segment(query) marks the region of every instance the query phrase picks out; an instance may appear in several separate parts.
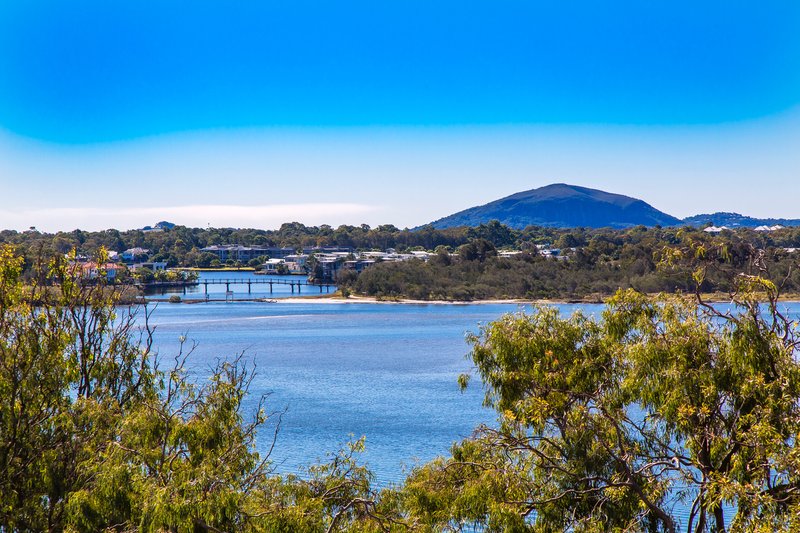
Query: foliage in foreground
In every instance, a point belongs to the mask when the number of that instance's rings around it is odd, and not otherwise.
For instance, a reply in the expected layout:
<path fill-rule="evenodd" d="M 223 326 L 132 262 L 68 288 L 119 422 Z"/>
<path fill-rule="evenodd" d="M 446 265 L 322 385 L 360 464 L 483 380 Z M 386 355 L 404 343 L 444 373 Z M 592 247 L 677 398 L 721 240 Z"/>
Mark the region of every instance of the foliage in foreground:
<path fill-rule="evenodd" d="M 267 458 L 255 452 L 256 432 L 270 421 L 263 402 L 248 416 L 243 407 L 253 372 L 241 358 L 221 362 L 206 381 L 189 380 L 185 367 L 189 349 L 164 370 L 153 350 L 146 314 L 137 320 L 136 309 L 117 305 L 112 291 L 74 279 L 59 261 L 40 266 L 31 283 L 21 282 L 21 261 L 8 247 L 0 250 L 0 531 L 463 531 L 767 531 L 800 529 L 800 453 L 795 446 L 800 429 L 800 371 L 795 324 L 778 311 L 778 287 L 759 275 L 738 276 L 730 310 L 707 306 L 700 300 L 672 297 L 647 297 L 633 291 L 618 292 L 599 319 L 578 313 L 566 318 L 550 307 L 535 308 L 532 314 L 507 315 L 471 337 L 473 362 L 486 390 L 486 403 L 498 411 L 498 425 L 478 428 L 474 436 L 453 446 L 450 455 L 415 469 L 402 486 L 376 491 L 369 471 L 356 462 L 364 441 L 357 441 L 325 463 L 310 468 L 307 477 L 273 475 Z M 695 278 L 700 286 L 706 271 L 698 269 Z M 61 290 L 46 290 L 54 278 Z"/>
<path fill-rule="evenodd" d="M 795 530 L 800 526 L 800 454 L 795 444 L 800 430 L 800 374 L 794 325 L 773 307 L 763 308 L 748 291 L 730 312 L 721 312 L 688 299 L 652 298 L 630 291 L 617 294 L 609 303 L 600 320 L 577 313 L 566 319 L 550 308 L 537 308 L 533 314 L 509 315 L 485 327 L 473 340 L 472 358 L 486 386 L 486 402 L 500 413 L 499 428 L 480 427 L 474 437 L 452 447 L 452 455 L 418 469 L 405 484 L 412 511 L 440 525 L 482 524 L 492 531 L 530 530 L 537 531 L 762 531 Z M 741 283 L 773 289 L 761 280 L 742 277 Z"/>
<path fill-rule="evenodd" d="M 370 486 L 371 475 L 354 460 L 363 443 L 356 442 L 329 463 L 310 468 L 309 479 L 271 475 L 268 459 L 255 451 L 256 431 L 268 421 L 262 402 L 249 418 L 242 407 L 253 373 L 241 358 L 220 362 L 206 382 L 190 381 L 184 365 L 191 350 L 178 354 L 170 368 L 162 369 L 153 350 L 146 314 L 136 322 L 137 309 L 116 305 L 115 293 L 100 285 L 86 285 L 58 261 L 41 267 L 36 282 L 21 282 L 22 260 L 7 247 L 0 249 L 0 531 L 327 531 L 346 527 L 371 531 L 383 522 L 376 517 L 379 503 Z M 60 291 L 49 290 L 52 279 L 57 279 Z"/>

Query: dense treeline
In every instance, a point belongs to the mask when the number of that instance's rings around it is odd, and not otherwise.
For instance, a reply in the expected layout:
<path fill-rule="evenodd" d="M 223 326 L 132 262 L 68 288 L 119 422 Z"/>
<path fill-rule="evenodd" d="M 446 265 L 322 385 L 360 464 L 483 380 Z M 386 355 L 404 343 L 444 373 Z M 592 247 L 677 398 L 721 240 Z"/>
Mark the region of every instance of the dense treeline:
<path fill-rule="evenodd" d="M 800 230 L 790 229 L 764 234 L 743 230 L 712 236 L 700 230 L 690 228 L 648 229 L 641 227 L 623 231 L 601 230 L 544 231 L 531 229 L 518 236 L 517 244 L 526 251 L 512 257 L 499 257 L 495 245 L 486 239 L 475 239 L 457 249 L 457 255 L 442 250 L 426 262 L 420 261 L 376 264 L 357 276 L 346 272 L 338 279 L 345 291 L 386 298 L 401 297 L 428 300 L 466 300 L 496 298 L 554 298 L 579 299 L 608 297 L 620 288 L 630 288 L 647 293 L 692 291 L 695 287 L 695 272 L 684 264 L 688 256 L 713 255 L 716 259 L 705 271 L 701 290 L 705 292 L 730 292 L 731 273 L 750 270 L 753 250 L 761 248 L 770 271 L 767 275 L 787 292 L 800 292 L 800 277 L 792 268 L 800 254 L 784 249 L 793 247 L 800 236 Z M 530 243 L 550 238 L 560 250 L 561 259 L 542 256 Z M 682 260 L 675 262 L 674 250 L 686 250 Z"/>
<path fill-rule="evenodd" d="M 93 254 L 101 247 L 118 252 L 137 247 L 151 250 L 150 260 L 167 262 L 169 267 L 182 266 L 208 266 L 215 256 L 200 251 L 203 247 L 225 244 L 237 244 L 246 246 L 287 247 L 298 248 L 324 246 L 341 246 L 367 250 L 393 248 L 401 249 L 418 248 L 431 250 L 439 246 L 455 247 L 465 243 L 477 235 L 474 229 L 460 228 L 449 230 L 422 229 L 417 231 L 399 229 L 391 225 L 382 225 L 372 229 L 368 225 L 354 226 L 341 226 L 335 229 L 326 225 L 311 227 L 296 223 L 284 223 L 278 230 L 215 228 L 192 228 L 177 226 L 161 231 L 145 231 L 139 230 L 121 231 L 113 229 L 94 232 L 78 230 L 51 234 L 34 231 L 19 232 L 7 230 L 0 232 L 0 244 L 13 244 L 25 256 L 51 253 L 64 254 L 74 249 L 81 253 Z M 511 238 L 507 244 L 515 242 Z"/>
<path fill-rule="evenodd" d="M 186 369 L 191 350 L 157 356 L 144 308 L 119 306 L 114 290 L 73 276 L 65 261 L 36 262 L 36 275 L 23 282 L 23 262 L 10 247 L 0 247 L 0 531 L 243 532 L 650 531 L 657 532 L 796 531 L 800 523 L 800 461 L 795 444 L 800 430 L 800 367 L 795 323 L 779 312 L 777 287 L 765 277 L 769 266 L 758 250 L 750 256 L 752 274 L 735 273 L 728 281 L 738 289 L 730 312 L 723 313 L 691 298 L 651 297 L 631 291 L 617 293 L 599 318 L 578 313 L 566 318 L 553 308 L 535 308 L 532 314 L 507 315 L 470 337 L 472 362 L 499 419 L 490 427 L 481 427 L 439 459 L 418 467 L 398 486 L 376 489 L 370 471 L 356 461 L 364 441 L 358 440 L 302 477 L 274 475 L 268 457 L 256 452 L 256 440 L 272 438 L 267 398 L 248 402 L 253 369 L 240 357 L 219 363 L 206 378 Z M 692 267 L 698 285 L 730 251 L 695 241 L 669 250 L 665 263 Z"/>
<path fill-rule="evenodd" d="M 215 244 L 240 244 L 250 246 L 310 247 L 317 246 L 347 246 L 358 250 L 413 249 L 437 250 L 437 254 L 428 262 L 385 263 L 372 266 L 358 276 L 348 271 L 338 281 L 347 291 L 374 296 L 461 300 L 488 298 L 592 298 L 610 295 L 619 288 L 631 288 L 648 293 L 686 291 L 693 287 L 691 270 L 664 267 L 663 249 L 671 247 L 686 247 L 698 242 L 708 248 L 722 247 L 727 251 L 719 257 L 717 272 L 710 271 L 704 280 L 703 291 L 728 291 L 729 271 L 746 269 L 751 248 L 764 250 L 775 282 L 789 273 L 793 255 L 784 249 L 800 247 L 800 227 L 762 233 L 745 228 L 711 235 L 696 228 L 653 228 L 637 227 L 624 230 L 578 228 L 566 229 L 535 227 L 515 230 L 494 221 L 480 226 L 437 230 L 427 227 L 416 230 L 402 230 L 390 225 L 370 226 L 311 227 L 296 223 L 285 223 L 277 230 L 190 228 L 179 226 L 155 232 L 109 230 L 97 232 L 74 231 L 55 233 L 0 231 L 0 243 L 14 244 L 24 257 L 66 253 L 74 249 L 81 253 L 93 254 L 102 247 L 116 252 L 137 246 L 151 250 L 151 260 L 168 262 L 168 266 L 211 266 L 216 258 L 200 249 Z M 537 246 L 559 249 L 565 261 L 542 257 Z M 786 291 L 800 292 L 800 282 L 791 274 L 783 287 Z M 502 249 L 522 250 L 522 254 L 512 257 L 499 257 L 497 252 Z"/>

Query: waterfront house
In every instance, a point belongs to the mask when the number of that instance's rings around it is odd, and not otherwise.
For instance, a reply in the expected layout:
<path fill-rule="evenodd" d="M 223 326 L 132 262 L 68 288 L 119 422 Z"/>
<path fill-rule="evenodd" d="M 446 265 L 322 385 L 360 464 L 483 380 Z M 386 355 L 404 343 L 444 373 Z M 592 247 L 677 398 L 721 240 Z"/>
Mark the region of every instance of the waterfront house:
<path fill-rule="evenodd" d="M 305 254 L 292 254 L 285 257 L 286 265 L 288 269 L 290 274 L 306 274 L 306 263 L 309 256 Z"/>
<path fill-rule="evenodd" d="M 262 272 L 265 274 L 280 274 L 288 272 L 288 267 L 285 259 L 281 258 L 277 258 L 275 259 L 269 259 L 263 264 L 263 268 Z"/>
<path fill-rule="evenodd" d="M 89 261 L 90 262 L 76 263 L 73 265 L 77 274 L 79 274 L 83 279 L 90 280 L 95 280 L 102 276 L 108 281 L 112 282 L 117 279 L 118 275 L 124 267 L 115 263 L 109 263 L 99 264 L 95 262 Z"/>
<path fill-rule="evenodd" d="M 141 268 L 146 268 L 154 272 L 159 271 L 166 270 L 167 266 L 167 262 L 155 261 L 148 262 L 142 262 L 134 264 L 129 267 L 131 271 L 135 271 Z"/>

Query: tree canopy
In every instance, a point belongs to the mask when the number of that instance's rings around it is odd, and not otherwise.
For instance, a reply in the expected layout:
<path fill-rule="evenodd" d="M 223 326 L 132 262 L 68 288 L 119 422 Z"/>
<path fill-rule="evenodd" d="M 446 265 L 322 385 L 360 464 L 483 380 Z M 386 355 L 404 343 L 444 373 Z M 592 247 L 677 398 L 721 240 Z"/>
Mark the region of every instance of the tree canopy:
<path fill-rule="evenodd" d="M 731 309 L 723 311 L 688 297 L 650 297 L 628 290 L 614 296 L 598 319 L 579 312 L 564 318 L 553 308 L 539 307 L 531 314 L 508 315 L 471 337 L 473 362 L 486 388 L 486 403 L 499 411 L 499 426 L 479 428 L 474 437 L 454 445 L 451 455 L 416 470 L 405 484 L 413 511 L 442 528 L 467 524 L 484 526 L 491 531 L 762 531 L 793 530 L 800 526 L 800 458 L 795 443 L 800 430 L 800 381 L 795 324 L 779 312 L 770 283 L 742 276 L 743 291 Z M 753 296 L 753 282 L 766 291 L 766 308 Z"/>

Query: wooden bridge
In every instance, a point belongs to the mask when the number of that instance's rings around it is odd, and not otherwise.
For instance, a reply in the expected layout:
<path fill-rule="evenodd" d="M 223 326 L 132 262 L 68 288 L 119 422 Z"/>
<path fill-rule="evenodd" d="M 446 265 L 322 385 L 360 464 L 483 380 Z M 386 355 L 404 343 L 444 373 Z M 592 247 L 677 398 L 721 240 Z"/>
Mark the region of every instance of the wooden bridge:
<path fill-rule="evenodd" d="M 186 287 L 196 287 L 202 284 L 204 293 L 208 295 L 208 285 L 225 285 L 225 292 L 230 292 L 232 286 L 238 285 L 240 286 L 247 285 L 247 294 L 251 294 L 253 290 L 253 285 L 269 285 L 269 293 L 272 294 L 273 285 L 282 285 L 291 287 L 293 295 L 296 288 L 299 295 L 303 288 L 319 287 L 319 293 L 324 288 L 326 292 L 330 292 L 331 287 L 336 288 L 335 284 L 329 283 L 314 283 L 306 280 L 280 279 L 269 278 L 267 279 L 251 279 L 235 278 L 233 279 L 207 279 L 184 283 L 178 283 L 170 281 L 157 281 L 146 284 L 148 289 L 162 289 L 163 292 L 167 289 L 183 288 L 183 293 L 186 294 Z"/>
<path fill-rule="evenodd" d="M 204 293 L 208 295 L 208 285 L 226 285 L 226 292 L 230 292 L 230 287 L 237 285 L 241 286 L 246 285 L 248 294 L 252 292 L 252 285 L 269 285 L 269 291 L 271 295 L 273 291 L 273 285 L 287 285 L 291 287 L 291 292 L 294 293 L 296 288 L 298 294 L 301 293 L 301 288 L 319 287 L 319 292 L 322 293 L 324 288 L 325 292 L 329 292 L 331 287 L 335 287 L 335 285 L 328 283 L 316 283 L 305 280 L 286 280 L 270 278 L 268 279 L 213 279 L 199 280 L 198 284 L 204 286 Z"/>

